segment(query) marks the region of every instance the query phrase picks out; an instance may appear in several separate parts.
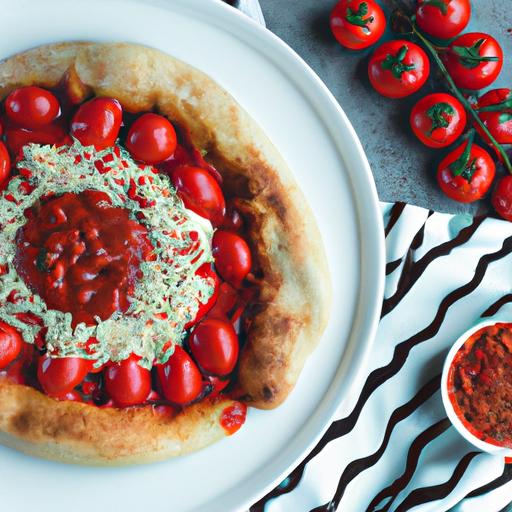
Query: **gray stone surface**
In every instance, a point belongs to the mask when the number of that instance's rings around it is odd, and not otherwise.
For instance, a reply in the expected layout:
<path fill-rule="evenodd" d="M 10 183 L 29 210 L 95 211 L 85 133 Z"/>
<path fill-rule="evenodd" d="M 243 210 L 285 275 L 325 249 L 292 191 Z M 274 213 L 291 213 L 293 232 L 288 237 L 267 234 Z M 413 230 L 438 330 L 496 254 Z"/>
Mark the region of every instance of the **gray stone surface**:
<path fill-rule="evenodd" d="M 440 192 L 434 179 L 437 164 L 448 150 L 434 150 L 426 148 L 411 134 L 408 123 L 409 111 L 419 98 L 429 93 L 444 90 L 444 80 L 436 76 L 418 93 L 403 100 L 389 100 L 378 95 L 371 87 L 367 78 L 367 62 L 371 51 L 355 52 L 342 48 L 331 35 L 329 24 L 329 14 L 337 0 L 260 0 L 261 5 L 269 28 L 291 46 L 316 72 L 332 91 L 347 114 L 361 139 L 371 165 L 381 200 L 388 201 L 400 200 L 421 206 L 447 212 L 481 212 L 490 211 L 489 200 L 484 200 L 472 205 L 464 205 L 451 201 Z M 485 31 L 497 38 L 504 50 L 506 56 L 504 68 L 496 85 L 512 87 L 512 79 L 510 72 L 512 60 L 512 0 L 472 0 L 473 16 L 467 31 Z M 381 4 L 389 11 L 390 0 L 382 0 Z M 393 34 L 388 30 L 384 38 L 392 38 Z"/>

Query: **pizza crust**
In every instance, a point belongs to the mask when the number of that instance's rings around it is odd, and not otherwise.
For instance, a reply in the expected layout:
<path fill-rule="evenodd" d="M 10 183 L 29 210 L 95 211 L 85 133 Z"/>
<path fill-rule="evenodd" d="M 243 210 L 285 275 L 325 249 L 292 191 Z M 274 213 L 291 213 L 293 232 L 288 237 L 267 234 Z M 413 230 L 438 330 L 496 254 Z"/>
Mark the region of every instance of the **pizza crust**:
<path fill-rule="evenodd" d="M 76 92 L 84 97 L 90 94 L 116 97 L 126 110 L 133 112 L 155 110 L 189 129 L 195 147 L 208 151 L 206 158 L 222 173 L 225 189 L 237 189 L 237 206 L 248 220 L 248 240 L 263 275 L 260 294 L 250 313 L 252 320 L 241 355 L 239 369 L 239 388 L 245 402 L 255 407 L 269 409 L 281 404 L 293 388 L 308 356 L 319 341 L 327 322 L 330 308 L 331 286 L 322 240 L 312 213 L 285 162 L 258 126 L 228 93 L 202 72 L 172 57 L 150 48 L 129 44 L 61 43 L 34 49 L 0 63 L 0 100 L 17 87 L 35 84 L 53 88 L 66 76 L 71 76 L 78 87 Z M 78 417 L 90 417 L 90 407 L 73 403 L 58 403 L 42 395 L 36 400 L 37 391 L 21 386 L 16 391 L 5 385 L 0 387 L 0 405 L 3 410 L 13 400 L 21 400 L 30 416 L 34 400 L 51 416 L 58 409 L 72 408 Z M 217 407 L 207 402 L 186 409 L 180 416 L 196 438 L 195 448 L 166 452 L 167 456 L 204 447 L 206 436 L 210 442 L 218 438 L 218 427 L 210 434 L 204 434 Z M 145 428 L 152 424 L 147 412 L 128 410 L 110 410 L 111 418 L 146 418 Z M 28 433 L 10 431 L 12 424 L 4 411 L 0 430 L 33 443 Z M 144 454 L 122 457 L 137 462 L 151 460 L 151 450 L 144 449 Z M 77 443 L 85 450 L 92 450 L 91 440 Z M 84 456 L 85 462 L 103 462 L 93 457 Z M 51 439 L 43 441 L 52 453 Z M 155 448 L 155 458 L 160 458 L 161 451 Z M 197 411 L 211 411 L 203 417 Z M 168 436 L 176 433 L 169 427 Z M 141 432 L 141 442 L 147 440 Z"/>

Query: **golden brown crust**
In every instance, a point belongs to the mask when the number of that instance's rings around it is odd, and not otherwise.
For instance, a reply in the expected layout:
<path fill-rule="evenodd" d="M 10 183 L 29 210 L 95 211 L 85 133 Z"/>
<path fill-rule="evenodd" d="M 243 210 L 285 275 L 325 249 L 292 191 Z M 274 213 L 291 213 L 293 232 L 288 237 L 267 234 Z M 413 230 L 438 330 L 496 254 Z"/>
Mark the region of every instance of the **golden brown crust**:
<path fill-rule="evenodd" d="M 317 344 L 326 325 L 329 311 L 331 288 L 323 246 L 314 218 L 284 161 L 261 130 L 228 93 L 200 71 L 154 49 L 126 44 L 61 43 L 35 49 L 0 63 L 0 100 L 18 86 L 35 84 L 52 87 L 58 84 L 65 75 L 79 79 L 80 86 L 74 88 L 73 95 L 93 94 L 116 97 L 126 110 L 137 112 L 154 109 L 189 128 L 193 144 L 208 152 L 206 159 L 215 164 L 223 176 L 226 189 L 237 189 L 238 205 L 248 220 L 249 239 L 264 276 L 259 297 L 251 312 L 252 321 L 240 359 L 239 383 L 248 404 L 261 408 L 272 408 L 280 404 L 291 391 L 308 356 Z M 5 391 L 4 386 L 0 391 L 0 405 Z M 119 411 L 122 417 L 132 413 Z"/>

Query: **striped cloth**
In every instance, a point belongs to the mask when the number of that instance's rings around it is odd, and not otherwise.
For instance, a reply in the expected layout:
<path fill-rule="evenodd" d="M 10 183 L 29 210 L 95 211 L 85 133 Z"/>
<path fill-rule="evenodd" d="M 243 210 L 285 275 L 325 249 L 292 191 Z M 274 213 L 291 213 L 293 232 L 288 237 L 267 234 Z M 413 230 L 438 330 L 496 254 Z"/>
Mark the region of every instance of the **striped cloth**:
<path fill-rule="evenodd" d="M 455 339 L 482 317 L 498 316 L 512 320 L 512 223 L 494 219 L 436 213 L 401 203 L 381 205 L 386 231 L 387 262 L 385 295 L 379 327 L 360 394 L 349 398 L 320 442 L 301 464 L 276 488 L 251 508 L 251 512 L 347 511 L 434 512 L 499 512 L 512 501 L 512 465 L 505 465 L 503 458 L 479 452 L 462 438 L 446 418 L 440 395 L 440 376 L 445 355 Z"/>

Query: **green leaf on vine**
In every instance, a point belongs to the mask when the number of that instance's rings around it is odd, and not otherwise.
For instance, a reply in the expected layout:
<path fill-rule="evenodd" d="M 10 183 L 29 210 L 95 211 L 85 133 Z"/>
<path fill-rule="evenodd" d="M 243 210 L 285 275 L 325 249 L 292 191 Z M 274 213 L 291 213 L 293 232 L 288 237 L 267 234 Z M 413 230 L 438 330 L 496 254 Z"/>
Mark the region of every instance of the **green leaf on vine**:
<path fill-rule="evenodd" d="M 373 23 L 375 17 L 371 16 L 363 18 L 368 14 L 369 10 L 367 2 L 363 2 L 359 4 L 357 11 L 355 11 L 349 7 L 347 10 L 346 19 L 350 24 L 362 27 L 365 31 L 370 32 L 369 24 Z"/>
<path fill-rule="evenodd" d="M 446 15 L 448 11 L 448 4 L 449 4 L 451 0 L 425 0 L 423 3 L 424 6 L 429 5 L 436 7 L 440 9 L 443 15 Z"/>
<path fill-rule="evenodd" d="M 411 71 L 416 68 L 415 64 L 404 64 L 403 61 L 407 54 L 408 50 L 407 45 L 403 45 L 399 50 L 396 56 L 388 54 L 381 64 L 382 68 L 386 70 L 390 70 L 395 78 L 399 80 L 401 79 L 403 73 Z"/>
<path fill-rule="evenodd" d="M 469 181 L 470 181 L 475 171 L 475 160 L 470 164 L 471 151 L 474 139 L 475 133 L 472 129 L 469 134 L 465 149 L 459 158 L 450 165 L 449 167 L 452 172 L 454 176 L 461 176 Z"/>
<path fill-rule="evenodd" d="M 427 110 L 426 114 L 432 121 L 432 125 L 430 131 L 430 135 L 436 128 L 445 128 L 449 126 L 450 120 L 446 118 L 449 116 L 454 116 L 456 112 L 454 108 L 449 104 L 444 102 L 440 102 L 435 104 Z"/>
<path fill-rule="evenodd" d="M 480 56 L 480 50 L 481 46 L 485 43 L 486 39 L 483 38 L 478 40 L 475 44 L 469 47 L 457 46 L 453 46 L 452 50 L 459 58 L 460 63 L 469 69 L 473 69 L 479 66 L 481 62 L 494 62 L 499 61 L 499 57 L 495 56 Z"/>

